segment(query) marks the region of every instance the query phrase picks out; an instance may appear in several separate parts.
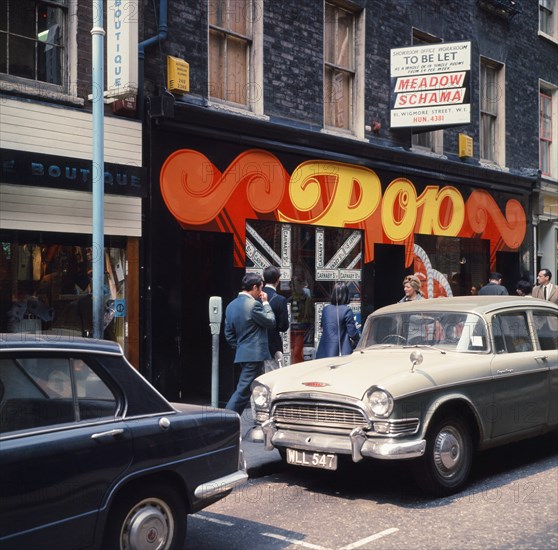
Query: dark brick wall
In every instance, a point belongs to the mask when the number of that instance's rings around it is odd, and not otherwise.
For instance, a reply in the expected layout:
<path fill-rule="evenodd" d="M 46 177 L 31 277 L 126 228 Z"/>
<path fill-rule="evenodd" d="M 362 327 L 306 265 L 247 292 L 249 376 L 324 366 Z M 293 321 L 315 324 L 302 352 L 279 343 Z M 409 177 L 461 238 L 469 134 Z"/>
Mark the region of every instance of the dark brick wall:
<path fill-rule="evenodd" d="M 208 6 L 206 1 L 186 1 L 168 0 L 168 38 L 159 44 L 153 44 L 145 49 L 145 85 L 146 93 L 155 93 L 166 85 L 167 72 L 166 67 L 166 56 L 170 55 L 186 60 L 190 67 L 190 97 L 207 98 L 207 82 L 208 78 L 207 55 L 207 14 Z M 140 25 L 140 42 L 158 34 L 159 3 L 151 0 L 143 0 L 143 29 Z"/>
<path fill-rule="evenodd" d="M 379 133 L 366 132 L 369 142 L 387 146 L 410 147 L 410 130 L 391 131 L 389 121 L 390 92 L 389 63 L 390 48 L 411 46 L 413 27 L 448 41 L 472 41 L 472 67 L 471 76 L 472 124 L 445 130 L 444 148 L 449 157 L 457 154 L 457 133 L 464 132 L 474 138 L 476 158 L 479 152 L 479 55 L 504 63 L 506 78 L 505 102 L 506 118 L 506 163 L 515 172 L 538 169 L 538 96 L 539 78 L 558 85 L 558 45 L 538 36 L 538 2 L 521 0 L 522 13 L 510 21 L 495 16 L 479 8 L 477 0 L 432 0 L 428 2 L 380 0 L 362 0 L 354 4 L 366 8 L 365 103 L 365 125 L 370 126 L 374 120 L 382 124 Z M 292 0 L 273 2 L 264 2 L 264 95 L 265 113 L 273 123 L 319 130 L 323 123 L 323 2 Z M 146 50 L 145 70 L 147 94 L 155 93 L 166 79 L 166 54 L 186 59 L 190 63 L 191 92 L 178 101 L 202 104 L 207 98 L 207 3 L 203 1 L 185 1 L 169 0 L 169 27 L 167 40 Z M 143 0 L 143 24 L 139 40 L 157 34 L 153 1 Z"/>
<path fill-rule="evenodd" d="M 90 103 L 86 98 L 91 91 L 92 75 L 92 39 L 91 30 L 93 25 L 91 3 L 86 3 L 82 1 L 79 6 L 78 10 L 79 16 L 77 20 L 77 39 L 78 57 L 77 55 L 78 68 L 76 76 L 77 79 L 75 83 L 71 83 L 72 88 L 76 87 L 79 96 L 86 99 L 86 106 L 90 107 Z"/>
<path fill-rule="evenodd" d="M 317 126 L 318 131 L 323 124 L 323 2 L 294 2 L 265 2 L 264 39 L 264 89 L 265 113 L 273 118 L 289 120 L 302 125 Z"/>

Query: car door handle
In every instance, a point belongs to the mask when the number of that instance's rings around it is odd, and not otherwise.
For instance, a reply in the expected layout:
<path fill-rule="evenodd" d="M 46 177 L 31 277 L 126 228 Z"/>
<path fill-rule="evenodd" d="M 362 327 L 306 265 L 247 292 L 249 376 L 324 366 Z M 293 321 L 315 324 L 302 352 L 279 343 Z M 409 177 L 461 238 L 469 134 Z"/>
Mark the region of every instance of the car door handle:
<path fill-rule="evenodd" d="M 534 358 L 536 359 L 534 360 L 539 361 L 545 363 L 547 362 L 548 358 L 548 356 L 539 356 Z"/>
<path fill-rule="evenodd" d="M 116 437 L 123 434 L 125 430 L 121 429 L 115 429 L 105 432 L 95 433 L 91 435 L 91 439 L 98 440 L 96 439 L 101 439 L 111 437 Z"/>

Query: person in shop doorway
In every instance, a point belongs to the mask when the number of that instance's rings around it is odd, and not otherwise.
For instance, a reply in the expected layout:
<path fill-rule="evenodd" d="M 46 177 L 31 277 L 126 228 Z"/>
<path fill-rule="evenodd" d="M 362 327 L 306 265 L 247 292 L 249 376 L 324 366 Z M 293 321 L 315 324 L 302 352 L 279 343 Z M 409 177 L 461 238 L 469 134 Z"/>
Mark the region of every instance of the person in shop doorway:
<path fill-rule="evenodd" d="M 268 330 L 275 328 L 275 316 L 269 303 L 267 293 L 263 291 L 263 281 L 260 275 L 249 273 L 243 277 L 241 285 L 241 293 L 226 307 L 224 331 L 226 340 L 235 351 L 234 363 L 239 364 L 241 369 L 239 381 L 235 390 L 225 407 L 242 414 L 250 399 L 250 387 L 252 382 L 263 370 L 264 361 L 271 358 L 269 351 L 268 336 Z"/>
<path fill-rule="evenodd" d="M 470 295 L 474 296 L 478 295 L 480 288 L 482 288 L 482 285 L 480 284 L 475 284 L 477 285 L 472 285 L 470 289 Z"/>
<path fill-rule="evenodd" d="M 523 297 L 528 296 L 532 296 L 532 286 L 530 282 L 524 279 L 520 279 L 517 283 L 516 287 L 516 291 L 517 295 Z"/>
<path fill-rule="evenodd" d="M 268 341 L 271 358 L 264 361 L 264 371 L 269 372 L 282 366 L 283 356 L 283 341 L 280 333 L 287 331 L 289 327 L 289 321 L 287 303 L 287 299 L 283 296 L 277 293 L 277 286 L 280 280 L 280 270 L 274 266 L 267 266 L 263 272 L 265 284 L 263 290 L 267 294 L 269 302 L 275 316 L 275 327 L 272 329 L 268 329 Z"/>
<path fill-rule="evenodd" d="M 329 304 L 324 307 L 321 319 L 322 333 L 316 354 L 316 358 L 332 357 L 352 354 L 351 353 L 361 337 L 355 323 L 353 310 L 348 306 L 349 300 L 349 289 L 345 283 L 340 282 L 335 284 Z"/>
<path fill-rule="evenodd" d="M 403 283 L 403 288 L 404 294 L 403 298 L 398 301 L 401 302 L 406 302 L 425 299 L 424 298 L 421 291 L 421 281 L 417 276 L 413 275 L 409 275 L 404 278 Z"/>
<path fill-rule="evenodd" d="M 478 295 L 509 295 L 506 287 L 501 284 L 502 279 L 502 275 L 498 272 L 490 273 L 488 283 L 479 290 Z"/>
<path fill-rule="evenodd" d="M 544 268 L 539 271 L 537 278 L 537 285 L 533 287 L 532 292 L 533 297 L 544 299 L 552 302 L 558 305 L 558 286 L 551 283 L 552 274 L 549 269 Z"/>

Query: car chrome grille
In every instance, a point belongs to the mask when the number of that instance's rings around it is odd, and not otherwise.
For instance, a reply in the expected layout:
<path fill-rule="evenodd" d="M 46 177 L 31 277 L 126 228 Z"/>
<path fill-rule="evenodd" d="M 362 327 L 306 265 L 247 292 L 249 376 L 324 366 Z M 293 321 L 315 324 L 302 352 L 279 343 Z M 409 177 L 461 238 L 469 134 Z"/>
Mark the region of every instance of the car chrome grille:
<path fill-rule="evenodd" d="M 272 412 L 272 415 L 278 424 L 291 424 L 327 427 L 346 429 L 352 429 L 356 427 L 365 427 L 370 424 L 362 411 L 355 407 L 345 406 L 337 404 L 325 403 L 310 403 L 289 401 L 276 404 Z"/>

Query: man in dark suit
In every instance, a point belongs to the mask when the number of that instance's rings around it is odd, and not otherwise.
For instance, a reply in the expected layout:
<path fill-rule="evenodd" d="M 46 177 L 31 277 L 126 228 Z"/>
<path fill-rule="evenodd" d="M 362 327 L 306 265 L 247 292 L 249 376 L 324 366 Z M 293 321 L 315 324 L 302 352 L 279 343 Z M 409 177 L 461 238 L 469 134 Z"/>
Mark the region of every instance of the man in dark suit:
<path fill-rule="evenodd" d="M 272 329 L 275 325 L 275 317 L 268 301 L 267 293 L 262 290 L 263 281 L 260 275 L 249 273 L 242 278 L 242 289 L 238 296 L 226 307 L 224 333 L 227 341 L 235 351 L 234 362 L 241 365 L 241 374 L 236 388 L 225 407 L 242 414 L 250 398 L 250 386 L 254 379 L 262 372 L 264 360 L 270 358 L 268 343 L 268 329 Z"/>
<path fill-rule="evenodd" d="M 283 296 L 277 293 L 276 289 L 280 279 L 280 270 L 274 266 L 269 266 L 264 269 L 263 275 L 265 284 L 264 290 L 267 294 L 270 305 L 275 315 L 276 325 L 273 329 L 268 329 L 268 339 L 271 358 L 264 361 L 264 368 L 265 372 L 269 372 L 282 366 L 283 350 L 283 342 L 280 333 L 288 330 L 289 326 L 287 299 Z"/>
<path fill-rule="evenodd" d="M 478 295 L 509 295 L 509 294 L 505 286 L 501 285 L 502 276 L 499 272 L 494 272 L 489 275 L 489 279 L 488 284 L 484 285 L 478 292 Z"/>

